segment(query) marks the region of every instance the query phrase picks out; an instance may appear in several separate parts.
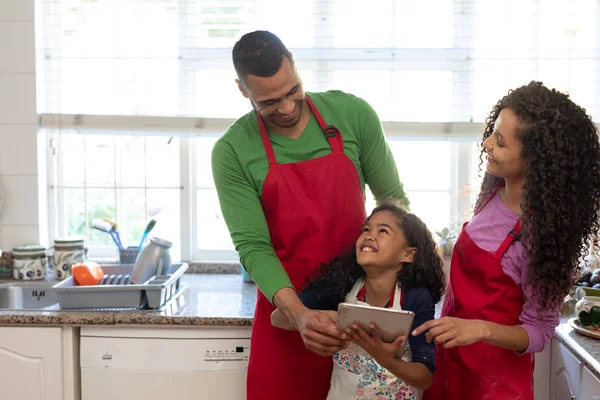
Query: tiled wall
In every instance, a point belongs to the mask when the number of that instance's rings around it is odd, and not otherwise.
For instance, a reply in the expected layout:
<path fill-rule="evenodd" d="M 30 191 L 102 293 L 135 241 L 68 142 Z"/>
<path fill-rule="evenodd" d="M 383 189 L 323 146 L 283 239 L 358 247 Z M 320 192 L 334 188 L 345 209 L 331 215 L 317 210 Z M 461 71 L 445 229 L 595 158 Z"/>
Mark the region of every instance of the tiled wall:
<path fill-rule="evenodd" d="M 0 0 L 0 183 L 3 192 L 4 206 L 0 213 L 0 249 L 7 251 L 16 245 L 40 242 L 38 187 L 36 91 L 34 25 L 34 0 Z"/>

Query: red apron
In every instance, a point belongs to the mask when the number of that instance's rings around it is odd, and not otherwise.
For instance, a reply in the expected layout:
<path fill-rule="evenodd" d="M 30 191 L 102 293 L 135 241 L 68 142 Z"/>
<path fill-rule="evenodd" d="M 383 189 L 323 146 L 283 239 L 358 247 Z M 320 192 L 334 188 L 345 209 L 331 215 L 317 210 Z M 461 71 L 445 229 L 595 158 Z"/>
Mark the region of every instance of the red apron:
<path fill-rule="evenodd" d="M 501 264 L 502 256 L 518 235 L 520 231 L 520 219 L 495 252 L 489 252 L 478 247 L 463 228 L 456 242 L 451 260 L 450 283 L 447 288 L 441 315 L 467 319 L 479 319 L 510 326 L 518 325 L 524 301 L 521 288 L 508 276 L 504 273 Z M 424 399 L 435 400 L 481 399 L 500 400 L 533 400 L 533 355 L 529 354 L 519 355 L 513 351 L 504 349 L 482 342 L 478 342 L 473 344 L 446 349 L 436 345 L 436 367 L 433 384 L 425 393 Z M 497 192 L 498 187 L 475 214 L 480 211 Z"/>
<path fill-rule="evenodd" d="M 319 265 L 353 247 L 366 218 L 364 196 L 355 165 L 344 153 L 341 134 L 335 127 L 326 125 L 310 98 L 306 96 L 307 103 L 327 138 L 332 153 L 318 158 L 289 164 L 278 164 L 263 121 L 258 115 L 258 123 L 269 163 L 269 170 L 264 183 L 261 200 L 275 251 L 296 289 L 301 290 Z M 313 400 L 325 399 L 329 389 L 332 370 L 332 358 L 320 356 L 307 349 L 298 332 L 293 332 L 273 327 L 270 321 L 270 316 L 274 308 L 259 290 L 253 325 L 247 384 L 247 399 L 254 400 L 308 399 Z"/>

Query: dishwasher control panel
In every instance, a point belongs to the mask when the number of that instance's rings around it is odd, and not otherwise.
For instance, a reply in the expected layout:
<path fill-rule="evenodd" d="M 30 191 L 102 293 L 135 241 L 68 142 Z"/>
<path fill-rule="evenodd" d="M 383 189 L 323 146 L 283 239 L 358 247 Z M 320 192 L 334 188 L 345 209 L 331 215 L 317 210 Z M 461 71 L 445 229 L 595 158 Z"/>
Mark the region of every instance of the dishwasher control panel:
<path fill-rule="evenodd" d="M 219 346 L 218 348 L 208 349 L 206 351 L 204 359 L 206 361 L 248 361 L 249 357 L 249 347 L 241 346 Z"/>

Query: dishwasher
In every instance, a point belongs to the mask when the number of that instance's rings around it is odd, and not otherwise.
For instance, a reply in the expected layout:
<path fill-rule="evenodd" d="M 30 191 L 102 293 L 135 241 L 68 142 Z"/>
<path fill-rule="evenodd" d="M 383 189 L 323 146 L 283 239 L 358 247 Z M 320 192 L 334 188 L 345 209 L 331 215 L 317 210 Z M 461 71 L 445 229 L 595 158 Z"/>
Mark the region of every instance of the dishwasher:
<path fill-rule="evenodd" d="M 81 328 L 80 356 L 82 400 L 141 400 L 164 399 L 197 400 L 205 399 L 226 400 L 240 400 L 246 398 L 246 377 L 250 348 L 250 327 L 155 327 L 142 327 L 118 326 L 100 327 L 85 326 Z"/>

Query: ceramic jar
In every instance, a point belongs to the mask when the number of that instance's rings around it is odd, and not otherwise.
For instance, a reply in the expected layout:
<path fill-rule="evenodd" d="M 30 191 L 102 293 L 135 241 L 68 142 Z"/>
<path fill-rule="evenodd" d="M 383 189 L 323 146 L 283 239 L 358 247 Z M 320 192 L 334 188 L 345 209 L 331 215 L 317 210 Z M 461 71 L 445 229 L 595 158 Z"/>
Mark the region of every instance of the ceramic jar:
<path fill-rule="evenodd" d="M 86 240 L 82 237 L 68 237 L 64 238 L 57 238 L 54 242 L 53 269 L 55 279 L 62 280 L 71 276 L 71 268 L 73 264 L 83 262 L 87 260 L 85 246 Z"/>
<path fill-rule="evenodd" d="M 47 256 L 46 249 L 40 245 L 24 245 L 13 248 L 14 265 L 13 270 L 13 275 L 14 279 L 23 281 L 44 279 L 46 274 L 47 260 Z"/>

